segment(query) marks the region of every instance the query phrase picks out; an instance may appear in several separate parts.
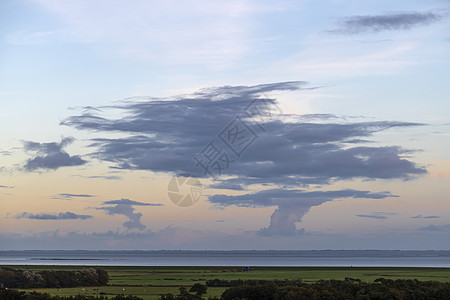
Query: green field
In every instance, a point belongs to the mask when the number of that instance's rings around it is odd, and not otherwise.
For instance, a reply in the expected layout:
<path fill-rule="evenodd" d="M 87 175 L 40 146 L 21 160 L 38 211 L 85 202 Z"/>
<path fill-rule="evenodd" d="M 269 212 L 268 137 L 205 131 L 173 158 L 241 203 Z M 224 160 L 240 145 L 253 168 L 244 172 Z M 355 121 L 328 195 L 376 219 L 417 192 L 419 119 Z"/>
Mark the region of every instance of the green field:
<path fill-rule="evenodd" d="M 417 279 L 423 281 L 432 281 L 450 282 L 450 268 L 420 268 L 376 267 L 355 267 L 351 268 L 345 267 L 255 267 L 253 271 L 245 272 L 240 271 L 241 267 L 146 267 L 124 266 L 100 266 L 100 268 L 107 270 L 110 276 L 109 286 L 102 287 L 73 288 L 59 289 L 33 289 L 41 292 L 45 292 L 55 295 L 72 295 L 76 294 L 97 295 L 102 292 L 108 295 L 127 294 L 135 295 L 147 299 L 158 299 L 160 294 L 170 293 L 177 294 L 179 286 L 189 288 L 196 283 L 203 283 L 207 280 L 218 278 L 227 280 L 244 279 L 264 279 L 268 280 L 279 279 L 302 279 L 304 283 L 313 282 L 322 279 L 338 279 L 342 280 L 346 277 L 357 278 L 367 282 L 371 282 L 380 277 L 392 279 Z M 16 269 L 51 270 L 78 270 L 88 268 L 92 266 L 1 266 Z M 226 288 L 217 288 L 209 287 L 207 296 L 219 296 Z M 96 288 L 100 290 L 92 291 Z"/>

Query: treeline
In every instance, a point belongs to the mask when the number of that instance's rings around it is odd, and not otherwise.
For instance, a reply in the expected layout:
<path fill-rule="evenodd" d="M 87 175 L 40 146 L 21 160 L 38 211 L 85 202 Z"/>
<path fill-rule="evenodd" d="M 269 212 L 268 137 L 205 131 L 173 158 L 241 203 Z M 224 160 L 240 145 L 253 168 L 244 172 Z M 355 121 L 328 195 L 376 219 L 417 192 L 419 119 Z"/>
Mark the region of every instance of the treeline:
<path fill-rule="evenodd" d="M 7 268 L 0 268 L 0 286 L 11 288 L 63 288 L 83 286 L 103 286 L 108 284 L 109 276 L 105 270 L 91 268 L 78 271 L 70 271 L 62 270 L 58 271 L 50 270 L 44 270 L 38 271 L 26 269 L 24 270 L 18 270 Z"/>
<path fill-rule="evenodd" d="M 431 300 L 450 299 L 450 283 L 444 283 L 433 281 L 403 280 L 393 280 L 380 278 L 371 283 L 364 283 L 359 279 L 347 278 L 344 280 L 321 280 L 311 284 L 304 283 L 300 280 L 224 280 L 216 279 L 207 281 L 206 284 L 211 287 L 216 287 L 231 286 L 223 292 L 220 298 L 222 300 L 237 300 L 241 299 L 252 300 L 295 300 L 299 299 L 310 300 L 350 300 L 354 299 L 363 300 L 368 300 L 372 299 L 381 300 L 387 299 L 408 300 Z M 206 294 L 206 286 L 197 283 L 189 291 L 182 286 L 178 295 L 169 294 L 161 295 L 160 300 L 201 300 L 203 295 Z M 220 300 L 216 297 L 210 297 L 211 300 L 215 299 Z"/>
<path fill-rule="evenodd" d="M 142 300 L 142 298 L 130 295 L 118 295 L 114 297 L 110 298 L 102 295 L 98 296 L 79 295 L 69 296 L 52 296 L 48 293 L 28 292 L 13 290 L 4 288 L 0 288 L 0 300 Z"/>
<path fill-rule="evenodd" d="M 312 300 L 327 299 L 340 299 L 344 300 L 351 299 L 380 299 L 416 300 L 423 299 L 450 299 L 450 283 L 444 283 L 433 281 L 403 280 L 393 280 L 380 278 L 371 283 L 366 283 L 362 282 L 358 279 L 346 278 L 346 280 L 321 280 L 312 284 L 299 283 L 294 285 L 286 285 L 281 281 L 277 281 L 266 282 L 262 284 L 244 284 L 231 287 L 224 291 L 221 297 L 222 300 L 234 300 L 238 299 L 257 300 L 265 299 L 268 300 L 283 300 L 306 299 Z"/>

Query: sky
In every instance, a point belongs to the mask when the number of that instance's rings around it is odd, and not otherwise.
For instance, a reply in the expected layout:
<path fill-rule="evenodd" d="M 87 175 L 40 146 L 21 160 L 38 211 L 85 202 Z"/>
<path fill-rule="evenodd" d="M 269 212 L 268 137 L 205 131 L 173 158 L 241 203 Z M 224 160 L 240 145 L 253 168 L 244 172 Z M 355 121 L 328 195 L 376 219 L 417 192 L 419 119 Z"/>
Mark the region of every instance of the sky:
<path fill-rule="evenodd" d="M 0 10 L 0 250 L 25 249 L 363 249 L 450 249 L 450 4 L 445 0 L 360 1 L 338 0 L 143 1 L 105 0 L 2 0 Z"/>

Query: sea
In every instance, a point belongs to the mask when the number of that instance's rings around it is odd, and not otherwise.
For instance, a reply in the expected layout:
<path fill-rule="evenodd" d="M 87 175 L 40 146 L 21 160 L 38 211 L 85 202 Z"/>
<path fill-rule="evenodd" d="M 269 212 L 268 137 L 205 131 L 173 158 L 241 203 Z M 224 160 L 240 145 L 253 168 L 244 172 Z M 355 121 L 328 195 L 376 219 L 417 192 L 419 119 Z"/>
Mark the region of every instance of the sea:
<path fill-rule="evenodd" d="M 125 251 L 57 250 L 25 250 L 23 251 L 0 251 L 0 265 L 72 265 L 95 266 L 331 266 L 360 267 L 364 266 L 377 267 L 450 267 L 450 250 L 445 250 L 410 251 L 396 250 L 275 250 L 215 251 L 206 250 L 202 251 L 170 250 L 135 251 L 129 250 Z"/>

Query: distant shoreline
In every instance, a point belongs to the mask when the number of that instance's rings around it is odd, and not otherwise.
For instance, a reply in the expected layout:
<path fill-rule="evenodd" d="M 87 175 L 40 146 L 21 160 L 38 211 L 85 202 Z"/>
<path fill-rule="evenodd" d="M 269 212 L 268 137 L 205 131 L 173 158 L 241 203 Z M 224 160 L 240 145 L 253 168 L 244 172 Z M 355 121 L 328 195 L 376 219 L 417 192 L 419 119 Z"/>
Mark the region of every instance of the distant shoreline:
<path fill-rule="evenodd" d="M 450 250 L 444 250 L 93 250 L 16 250 L 12 251 L 0 251 L 0 265 L 61 265 L 136 266 L 262 266 L 329 267 L 344 267 L 348 266 L 371 267 L 450 267 Z"/>

